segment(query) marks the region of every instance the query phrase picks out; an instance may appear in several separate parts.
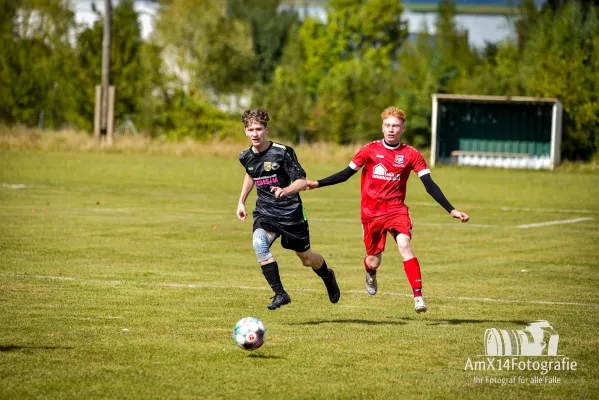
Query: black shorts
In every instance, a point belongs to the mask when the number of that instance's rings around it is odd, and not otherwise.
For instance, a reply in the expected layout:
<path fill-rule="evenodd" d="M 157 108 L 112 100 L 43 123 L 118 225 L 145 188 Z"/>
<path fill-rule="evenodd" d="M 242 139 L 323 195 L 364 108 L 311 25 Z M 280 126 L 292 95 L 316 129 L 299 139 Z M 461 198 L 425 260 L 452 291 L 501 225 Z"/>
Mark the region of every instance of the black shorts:
<path fill-rule="evenodd" d="M 286 222 L 282 223 L 274 219 L 263 216 L 258 216 L 254 218 L 253 229 L 254 231 L 260 228 L 266 230 L 264 231 L 275 233 L 276 236 L 272 243 L 281 235 L 281 244 L 283 248 L 292 250 L 296 252 L 303 252 L 310 249 L 310 242 L 308 220 L 299 220 L 294 223 L 290 223 Z"/>

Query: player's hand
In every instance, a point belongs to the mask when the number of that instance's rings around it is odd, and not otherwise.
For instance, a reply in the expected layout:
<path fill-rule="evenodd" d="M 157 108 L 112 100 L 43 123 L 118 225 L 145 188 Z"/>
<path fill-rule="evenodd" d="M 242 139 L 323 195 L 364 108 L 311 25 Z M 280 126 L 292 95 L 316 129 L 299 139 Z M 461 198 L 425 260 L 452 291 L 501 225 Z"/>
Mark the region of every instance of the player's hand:
<path fill-rule="evenodd" d="M 451 211 L 450 215 L 454 218 L 459 219 L 464 223 L 469 221 L 469 217 L 467 214 L 454 209 L 454 210 Z"/>
<path fill-rule="evenodd" d="M 237 216 L 241 221 L 245 221 L 247 217 L 247 214 L 245 209 L 245 205 L 241 203 L 239 203 L 237 209 L 237 213 L 236 211 Z"/>
<path fill-rule="evenodd" d="M 315 181 L 307 180 L 307 186 L 306 190 L 308 190 L 315 189 L 319 187 L 319 185 L 318 181 Z"/>
<path fill-rule="evenodd" d="M 274 193 L 275 198 L 281 198 L 287 195 L 288 194 L 286 190 L 282 188 L 274 186 L 270 188 L 271 193 Z"/>

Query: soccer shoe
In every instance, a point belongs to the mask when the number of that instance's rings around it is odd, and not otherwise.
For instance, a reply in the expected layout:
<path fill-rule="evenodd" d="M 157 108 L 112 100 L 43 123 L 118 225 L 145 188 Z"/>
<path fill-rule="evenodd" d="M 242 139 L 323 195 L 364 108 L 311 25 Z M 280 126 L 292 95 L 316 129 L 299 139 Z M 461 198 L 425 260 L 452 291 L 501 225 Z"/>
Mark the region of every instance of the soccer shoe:
<path fill-rule="evenodd" d="M 365 284 L 367 292 L 371 295 L 375 295 L 376 294 L 378 289 L 378 285 L 376 275 L 370 275 L 367 271 L 366 274 Z"/>
<path fill-rule="evenodd" d="M 424 302 L 424 300 L 422 296 L 418 296 L 420 297 L 415 297 L 414 300 L 415 304 L 414 309 L 417 313 L 424 313 L 427 311 L 427 307 Z"/>
<path fill-rule="evenodd" d="M 268 309 L 273 310 L 279 308 L 284 305 L 288 304 L 292 301 L 287 293 L 282 293 L 284 294 L 274 294 L 276 295 L 270 299 L 274 299 L 273 300 L 267 307 Z"/>
<path fill-rule="evenodd" d="M 337 303 L 340 298 L 340 290 L 336 280 L 335 274 L 333 269 L 329 268 L 328 271 L 328 279 L 325 283 L 329 297 L 331 303 Z"/>

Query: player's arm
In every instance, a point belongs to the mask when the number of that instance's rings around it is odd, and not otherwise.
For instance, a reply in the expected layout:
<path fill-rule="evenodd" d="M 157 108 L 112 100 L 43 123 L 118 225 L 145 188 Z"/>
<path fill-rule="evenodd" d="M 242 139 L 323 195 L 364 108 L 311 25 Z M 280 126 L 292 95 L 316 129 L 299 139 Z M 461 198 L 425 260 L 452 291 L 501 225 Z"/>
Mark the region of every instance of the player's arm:
<path fill-rule="evenodd" d="M 420 178 L 426 189 L 429 195 L 434 199 L 453 217 L 459 219 L 463 222 L 467 222 L 469 219 L 468 215 L 455 209 L 447 199 L 437 184 L 433 180 L 430 173 L 427 173 L 420 176 Z"/>
<path fill-rule="evenodd" d="M 284 196 L 302 191 L 307 188 L 307 181 L 304 177 L 296 180 L 289 185 L 285 188 L 281 188 L 276 186 L 271 187 L 271 192 L 274 193 L 275 198 L 280 198 Z"/>
<path fill-rule="evenodd" d="M 323 187 L 333 185 L 347 181 L 351 177 L 358 171 L 349 166 L 344 169 L 338 172 L 320 180 L 314 181 L 308 181 L 308 189 L 314 189 L 319 187 Z"/>
<path fill-rule="evenodd" d="M 243 221 L 247 218 L 247 214 L 245 208 L 245 203 L 250 193 L 254 186 L 254 182 L 251 176 L 246 173 L 243 182 L 240 196 L 236 213 L 239 219 Z"/>
<path fill-rule="evenodd" d="M 364 166 L 367 161 L 370 147 L 368 145 L 361 148 L 352 159 L 348 166 L 344 169 L 323 179 L 316 181 L 308 181 L 308 189 L 314 189 L 321 187 L 333 185 L 347 181 L 351 177 L 361 168 Z"/>
<path fill-rule="evenodd" d="M 274 186 L 270 189 L 272 193 L 274 193 L 275 198 L 280 198 L 287 195 L 296 193 L 306 189 L 307 187 L 306 173 L 299 162 L 296 154 L 291 147 L 286 147 L 283 163 L 283 168 L 287 173 L 292 183 L 288 186 L 284 188 Z"/>

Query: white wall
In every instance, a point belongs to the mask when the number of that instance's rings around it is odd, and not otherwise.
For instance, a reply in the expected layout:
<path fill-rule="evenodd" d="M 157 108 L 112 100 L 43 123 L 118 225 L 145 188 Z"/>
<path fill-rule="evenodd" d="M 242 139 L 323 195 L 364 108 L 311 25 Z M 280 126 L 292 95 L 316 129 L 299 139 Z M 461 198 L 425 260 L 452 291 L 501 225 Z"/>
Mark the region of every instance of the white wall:
<path fill-rule="evenodd" d="M 485 42 L 495 42 L 512 39 L 512 33 L 509 20 L 506 16 L 496 15 L 460 14 L 456 16 L 457 25 L 468 31 L 468 37 L 471 45 L 477 47 L 484 47 Z M 98 12 L 103 13 L 104 0 L 71 0 L 77 22 L 91 26 L 98 18 L 91 8 L 91 4 L 95 2 Z M 134 4 L 135 9 L 139 14 L 142 37 L 147 39 L 153 28 L 153 21 L 158 8 L 157 4 L 142 0 L 137 0 Z M 436 16 L 436 12 L 417 12 L 405 10 L 402 18 L 408 22 L 409 31 L 412 35 L 422 30 L 423 23 L 427 23 L 429 32 L 435 34 L 434 23 Z M 327 18 L 324 6 L 312 5 L 306 7 L 298 5 L 294 7 L 302 19 L 305 14 L 325 22 Z M 288 9 L 294 6 L 282 6 L 281 9 Z M 118 0 L 113 0 L 113 6 L 118 4 Z"/>
<path fill-rule="evenodd" d="M 484 47 L 486 42 L 496 42 L 512 39 L 512 33 L 511 24 L 506 16 L 496 15 L 462 14 L 456 15 L 456 24 L 463 29 L 468 30 L 468 37 L 470 45 L 479 48 Z M 404 19 L 408 21 L 409 33 L 416 33 L 420 31 L 425 22 L 431 35 L 435 33 L 435 29 L 434 24 L 437 14 L 433 12 L 415 12 L 407 10 L 404 13 Z"/>
<path fill-rule="evenodd" d="M 75 13 L 75 18 L 78 23 L 88 26 L 92 26 L 95 21 L 98 20 L 98 16 L 92 9 L 92 3 L 95 3 L 96 8 L 103 16 L 104 10 L 104 0 L 70 0 L 73 9 Z M 143 39 L 147 39 L 152 31 L 154 19 L 158 6 L 157 4 L 141 0 L 136 0 L 133 7 L 138 14 L 138 19 L 140 24 L 141 34 Z M 112 0 L 113 8 L 118 4 L 118 0 Z"/>
<path fill-rule="evenodd" d="M 460 14 L 456 16 L 456 22 L 459 26 L 468 31 L 468 37 L 471 45 L 477 47 L 484 47 L 486 42 L 495 42 L 512 39 L 511 34 L 510 23 L 506 16 L 498 15 L 464 14 Z M 434 23 L 437 14 L 434 12 L 417 12 L 405 10 L 403 14 L 403 19 L 408 22 L 409 34 L 415 34 L 421 31 L 424 23 L 426 23 L 431 34 L 435 34 Z M 283 9 L 295 8 L 302 19 L 306 15 L 320 20 L 326 23 L 327 15 L 324 6 L 315 5 L 305 6 L 298 5 L 296 6 L 282 6 Z"/>

